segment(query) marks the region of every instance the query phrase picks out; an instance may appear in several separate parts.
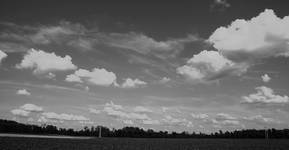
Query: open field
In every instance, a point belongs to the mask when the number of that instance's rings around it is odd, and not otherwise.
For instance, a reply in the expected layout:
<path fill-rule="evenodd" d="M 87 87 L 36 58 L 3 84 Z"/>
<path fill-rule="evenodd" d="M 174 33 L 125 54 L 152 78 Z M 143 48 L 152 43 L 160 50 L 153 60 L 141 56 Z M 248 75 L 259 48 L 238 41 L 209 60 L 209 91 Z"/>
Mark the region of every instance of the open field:
<path fill-rule="evenodd" d="M 27 150 L 25 149 L 33 150 L 95 150 L 289 150 L 289 144 L 288 140 L 274 139 L 267 140 L 263 139 L 151 139 L 129 138 L 105 138 L 97 139 L 99 138 L 89 139 L 61 138 L 47 138 L 25 137 L 0 137 L 0 150 Z"/>

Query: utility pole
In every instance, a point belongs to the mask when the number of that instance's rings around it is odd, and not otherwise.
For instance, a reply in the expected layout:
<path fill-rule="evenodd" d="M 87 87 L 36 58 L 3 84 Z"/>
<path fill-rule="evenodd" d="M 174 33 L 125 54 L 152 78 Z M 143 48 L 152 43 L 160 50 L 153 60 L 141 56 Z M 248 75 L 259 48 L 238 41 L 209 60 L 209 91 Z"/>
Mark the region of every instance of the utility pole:
<path fill-rule="evenodd" d="M 267 128 L 265 126 L 265 139 L 269 139 L 269 136 Z"/>
<path fill-rule="evenodd" d="M 101 128 L 103 127 L 99 126 L 99 136 L 97 137 L 101 138 Z"/>

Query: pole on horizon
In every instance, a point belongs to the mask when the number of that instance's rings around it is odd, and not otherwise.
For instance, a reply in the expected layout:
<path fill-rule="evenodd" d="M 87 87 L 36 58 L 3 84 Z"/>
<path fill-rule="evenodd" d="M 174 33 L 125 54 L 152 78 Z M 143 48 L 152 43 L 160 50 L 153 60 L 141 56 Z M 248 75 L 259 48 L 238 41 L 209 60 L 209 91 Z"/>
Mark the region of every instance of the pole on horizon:
<path fill-rule="evenodd" d="M 99 136 L 97 137 L 101 138 L 101 128 L 103 127 L 99 126 Z"/>
<path fill-rule="evenodd" d="M 269 136 L 267 128 L 265 126 L 265 139 L 269 139 Z"/>

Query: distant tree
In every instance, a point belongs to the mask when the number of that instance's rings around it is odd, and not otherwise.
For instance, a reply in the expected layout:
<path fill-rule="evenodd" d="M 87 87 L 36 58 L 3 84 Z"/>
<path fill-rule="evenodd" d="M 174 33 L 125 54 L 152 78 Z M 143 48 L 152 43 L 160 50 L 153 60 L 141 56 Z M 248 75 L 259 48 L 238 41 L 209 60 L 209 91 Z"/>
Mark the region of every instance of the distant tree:
<path fill-rule="evenodd" d="M 101 127 L 102 131 L 102 137 L 122 137 L 145 138 L 265 138 L 265 130 L 248 129 L 244 130 L 226 131 L 219 130 L 218 132 L 207 134 L 201 133 L 197 133 L 193 132 L 191 134 L 185 131 L 178 133 L 176 132 L 168 133 L 168 131 L 161 131 L 157 132 L 152 129 L 145 130 L 141 128 L 137 127 L 125 127 L 121 129 L 114 129 L 110 130 L 109 128 L 102 126 L 93 127 L 90 128 L 86 126 L 82 130 L 76 131 L 73 129 L 57 128 L 56 126 L 43 124 L 42 126 L 26 124 L 19 123 L 15 121 L 5 120 L 0 120 L 0 133 L 14 133 L 37 134 L 56 134 L 60 135 L 81 136 L 94 136 L 98 137 L 99 129 Z M 277 130 L 279 129 L 268 129 L 268 138 L 289 138 L 289 129 Z"/>

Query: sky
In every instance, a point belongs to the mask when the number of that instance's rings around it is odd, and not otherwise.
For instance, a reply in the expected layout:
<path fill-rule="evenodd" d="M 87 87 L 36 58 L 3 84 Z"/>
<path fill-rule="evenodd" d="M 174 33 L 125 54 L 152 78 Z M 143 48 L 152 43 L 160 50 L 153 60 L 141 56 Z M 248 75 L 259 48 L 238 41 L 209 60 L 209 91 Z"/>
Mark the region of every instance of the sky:
<path fill-rule="evenodd" d="M 69 127 L 80 129 L 85 126 L 93 126 L 102 125 L 112 128 L 121 128 L 125 126 L 135 126 L 147 129 L 175 131 L 203 132 L 207 133 L 222 130 L 278 128 L 288 128 L 289 120 L 289 19 L 288 0 L 245 0 L 241 1 L 233 0 L 163 1 L 139 1 L 133 0 L 113 1 L 31 1 L 4 1 L 0 1 L 0 118 L 35 124 L 52 124 L 61 127 Z"/>

